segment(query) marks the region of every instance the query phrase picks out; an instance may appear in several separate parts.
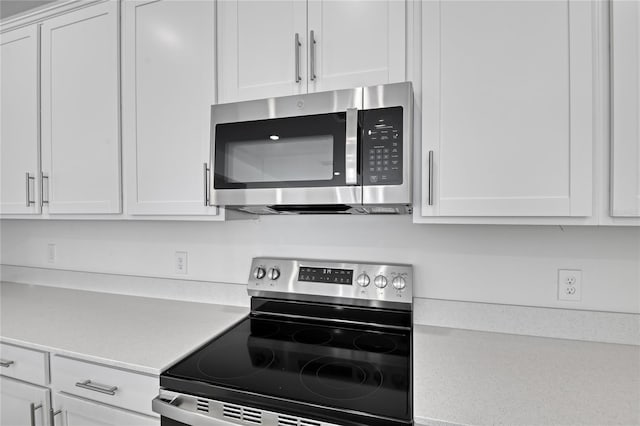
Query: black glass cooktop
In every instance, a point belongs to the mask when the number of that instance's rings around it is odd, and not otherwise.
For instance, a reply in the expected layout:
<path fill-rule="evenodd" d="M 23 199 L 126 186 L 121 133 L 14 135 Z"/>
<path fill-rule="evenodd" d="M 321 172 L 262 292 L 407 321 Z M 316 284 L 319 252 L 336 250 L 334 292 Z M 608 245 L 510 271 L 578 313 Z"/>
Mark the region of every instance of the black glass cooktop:
<path fill-rule="evenodd" d="M 385 332 L 300 321 L 295 322 L 254 317 L 250 317 L 166 371 L 162 376 L 219 387 L 286 400 L 298 403 L 402 420 L 411 419 L 410 386 L 410 330 Z"/>

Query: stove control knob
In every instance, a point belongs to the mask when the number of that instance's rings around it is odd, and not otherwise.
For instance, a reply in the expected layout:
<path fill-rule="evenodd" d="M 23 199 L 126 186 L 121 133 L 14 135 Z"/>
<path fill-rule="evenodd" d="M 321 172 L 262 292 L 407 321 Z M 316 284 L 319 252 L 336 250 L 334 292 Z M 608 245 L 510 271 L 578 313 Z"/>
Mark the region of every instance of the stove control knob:
<path fill-rule="evenodd" d="M 369 276 L 365 273 L 361 273 L 357 278 L 357 283 L 362 287 L 366 287 L 370 284 L 370 280 Z"/>
<path fill-rule="evenodd" d="M 254 269 L 253 276 L 257 279 L 263 279 L 266 274 L 266 272 L 264 268 L 259 266 Z"/>
<path fill-rule="evenodd" d="M 386 287 L 388 282 L 386 277 L 382 275 L 379 275 L 375 277 L 374 284 L 379 288 L 384 288 Z"/>
<path fill-rule="evenodd" d="M 400 290 L 404 289 L 406 286 L 406 281 L 403 277 L 399 276 L 397 276 L 392 280 L 392 284 L 395 289 Z"/>
<path fill-rule="evenodd" d="M 280 271 L 276 268 L 270 268 L 268 272 L 268 278 L 271 280 L 277 280 L 280 276 Z"/>

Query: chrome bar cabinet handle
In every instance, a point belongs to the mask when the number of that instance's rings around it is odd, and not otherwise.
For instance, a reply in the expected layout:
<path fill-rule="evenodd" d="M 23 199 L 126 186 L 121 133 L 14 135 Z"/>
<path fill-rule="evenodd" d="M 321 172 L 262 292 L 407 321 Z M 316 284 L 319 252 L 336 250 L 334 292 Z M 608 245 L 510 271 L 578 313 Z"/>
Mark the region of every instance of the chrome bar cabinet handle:
<path fill-rule="evenodd" d="M 75 383 L 75 386 L 85 389 L 105 394 L 111 395 L 115 395 L 116 391 L 119 388 L 116 386 L 112 386 L 104 385 L 93 382 L 90 380 L 86 380 L 84 381 Z"/>
<path fill-rule="evenodd" d="M 429 172 L 428 170 L 429 175 L 428 176 L 428 204 L 429 206 L 433 205 L 433 195 L 434 175 L 434 171 L 433 162 L 434 152 L 431 150 L 428 155 L 428 164 Z"/>
<path fill-rule="evenodd" d="M 35 177 L 30 176 L 30 172 L 26 172 L 26 207 L 30 207 L 32 204 L 36 204 L 34 200 L 31 200 L 30 187 L 30 182 L 31 180 L 35 180 Z"/>
<path fill-rule="evenodd" d="M 34 403 L 30 403 L 30 426 L 36 426 L 36 420 L 35 411 L 43 407 L 43 405 L 41 403 L 37 405 Z"/>
<path fill-rule="evenodd" d="M 210 195 L 209 182 L 210 172 L 211 170 L 206 161 L 203 165 L 204 187 L 204 206 L 209 206 L 210 204 Z"/>
<path fill-rule="evenodd" d="M 312 29 L 310 32 L 309 46 L 310 54 L 310 79 L 311 81 L 315 81 L 317 77 L 316 76 L 315 70 L 316 66 L 315 49 L 316 41 L 314 36 L 314 32 Z"/>
<path fill-rule="evenodd" d="M 41 208 L 45 204 L 49 204 L 48 196 L 46 201 L 44 198 L 45 188 L 44 182 L 45 178 L 47 181 L 46 190 L 47 188 L 47 193 L 48 195 L 49 180 L 49 176 L 41 171 L 40 175 L 41 179 L 40 180 L 40 184 L 41 204 Z"/>
<path fill-rule="evenodd" d="M 0 360 L 0 366 L 6 368 L 7 368 L 14 364 L 15 362 L 11 360 Z"/>
<path fill-rule="evenodd" d="M 62 410 L 58 410 L 54 411 L 54 409 L 51 409 L 49 410 L 50 426 L 55 426 L 55 416 L 62 413 Z"/>
<path fill-rule="evenodd" d="M 294 41 L 295 63 L 294 74 L 295 72 L 295 81 L 296 83 L 300 83 L 302 79 L 301 75 L 300 74 L 300 50 L 301 44 L 299 40 L 299 33 L 295 33 Z"/>
<path fill-rule="evenodd" d="M 358 112 L 357 108 L 348 108 L 346 111 L 346 130 L 345 153 L 345 185 L 357 185 L 358 145 L 358 137 L 357 133 L 358 127 Z"/>

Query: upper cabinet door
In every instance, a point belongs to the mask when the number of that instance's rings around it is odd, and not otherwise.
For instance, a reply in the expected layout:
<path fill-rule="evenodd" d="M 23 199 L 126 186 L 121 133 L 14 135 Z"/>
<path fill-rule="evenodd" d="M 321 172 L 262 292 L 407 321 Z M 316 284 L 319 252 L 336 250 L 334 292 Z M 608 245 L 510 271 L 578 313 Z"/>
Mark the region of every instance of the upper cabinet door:
<path fill-rule="evenodd" d="M 267 1 L 226 0 L 218 2 L 218 37 L 219 103 L 282 96 L 307 92 L 306 65 L 307 40 L 306 29 L 307 13 L 305 1 L 296 0 L 278 1 Z"/>
<path fill-rule="evenodd" d="M 443 216 L 584 217 L 592 215 L 593 85 L 593 31 L 591 2 L 575 1 L 432 1 L 423 3 L 423 37 L 422 216 Z"/>
<path fill-rule="evenodd" d="M 406 53 L 406 2 L 402 0 L 350 0 L 346 1 L 324 0 L 309 0 L 308 27 L 307 35 L 309 56 L 308 65 L 309 92 L 331 90 L 373 85 L 404 81 L 406 77 L 405 57 Z"/>
<path fill-rule="evenodd" d="M 216 214 L 217 208 L 204 206 L 206 173 L 202 164 L 209 162 L 210 142 L 210 110 L 215 101 L 215 1 L 189 1 L 125 1 L 124 19 L 123 116 L 125 165 L 128 212 L 134 214 L 189 215 Z"/>
<path fill-rule="evenodd" d="M 42 137 L 43 173 L 48 176 L 49 213 L 121 213 L 119 114 L 119 18 L 118 1 L 110 0 L 44 21 L 42 28 Z"/>
<path fill-rule="evenodd" d="M 611 6 L 611 62 L 612 118 L 611 193 L 611 216 L 640 217 L 640 5 L 633 1 L 612 1 Z"/>
<path fill-rule="evenodd" d="M 0 117 L 0 214 L 35 214 L 40 212 L 39 173 L 39 114 L 38 110 L 39 94 L 38 79 L 39 73 L 38 29 L 36 25 L 3 33 L 0 37 L 0 63 L 1 69 L 0 96 L 1 100 Z"/>

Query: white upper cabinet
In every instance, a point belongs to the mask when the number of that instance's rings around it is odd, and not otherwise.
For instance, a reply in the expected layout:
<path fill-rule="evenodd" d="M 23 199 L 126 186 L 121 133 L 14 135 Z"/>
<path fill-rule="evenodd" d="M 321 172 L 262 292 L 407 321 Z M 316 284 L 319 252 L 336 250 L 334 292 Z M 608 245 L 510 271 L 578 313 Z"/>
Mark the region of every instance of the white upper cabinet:
<path fill-rule="evenodd" d="M 49 213 L 75 214 L 80 213 L 121 213 L 119 113 L 119 5 L 117 1 L 110 0 L 46 20 L 42 26 L 42 166 L 43 174 L 48 177 L 48 187 L 44 192 L 48 195 Z"/>
<path fill-rule="evenodd" d="M 422 115 L 422 216 L 477 217 L 587 217 L 592 215 L 593 87 L 593 31 L 591 2 L 559 1 L 424 1 L 422 8 Z"/>
<path fill-rule="evenodd" d="M 4 33 L 0 37 L 0 64 L 1 68 L 0 95 L 1 100 L 0 117 L 0 214 L 38 214 L 41 208 L 39 186 L 40 179 L 39 148 L 39 93 L 38 80 L 39 72 L 38 29 L 36 24 Z"/>
<path fill-rule="evenodd" d="M 205 206 L 207 174 L 203 166 L 209 162 L 210 142 L 210 108 L 216 99 L 215 28 L 215 1 L 164 1 L 128 1 L 124 3 L 123 78 L 123 137 L 127 209 L 130 214 L 155 215 L 216 215 L 217 208 Z"/>
<path fill-rule="evenodd" d="M 308 68 L 309 92 L 342 89 L 361 86 L 367 86 L 405 81 L 406 31 L 406 2 L 397 0 L 350 0 L 346 1 L 324 0 L 308 0 L 308 30 L 307 34 L 309 55 Z"/>
<path fill-rule="evenodd" d="M 220 103 L 380 84 L 406 80 L 406 2 L 402 0 L 350 0 L 270 1 L 221 0 L 218 5 L 218 21 L 219 99 Z"/>
<path fill-rule="evenodd" d="M 640 4 L 636 1 L 624 1 L 616 0 L 611 3 L 611 105 L 612 109 L 611 176 L 611 216 L 622 217 L 640 217 Z"/>
<path fill-rule="evenodd" d="M 219 103 L 297 94 L 307 92 L 306 69 L 306 30 L 307 10 L 305 1 L 293 0 L 282 1 L 260 0 L 253 1 L 237 0 L 223 0 L 218 3 L 218 18 Z"/>

